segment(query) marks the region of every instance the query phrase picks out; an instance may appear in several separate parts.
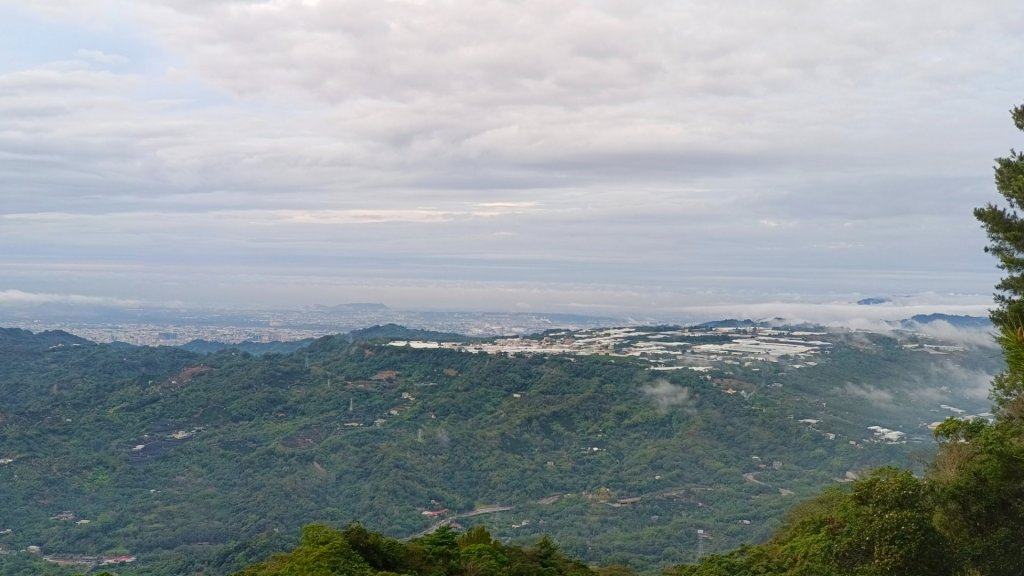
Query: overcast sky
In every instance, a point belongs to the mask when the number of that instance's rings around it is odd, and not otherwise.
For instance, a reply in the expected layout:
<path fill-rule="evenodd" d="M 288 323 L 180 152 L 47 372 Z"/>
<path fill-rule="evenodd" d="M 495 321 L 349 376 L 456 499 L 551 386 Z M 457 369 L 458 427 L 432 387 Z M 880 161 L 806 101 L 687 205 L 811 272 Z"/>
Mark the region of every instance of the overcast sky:
<path fill-rule="evenodd" d="M 1024 144 L 1006 111 L 1024 100 L 1024 5 L 1018 0 L 954 1 L 490 0 L 131 0 L 0 0 L 0 301 L 54 299 L 281 307 L 376 300 L 396 307 L 586 312 L 679 310 L 708 305 L 823 302 L 892 295 L 984 307 L 998 274 L 970 210 L 994 198 L 992 159 Z"/>

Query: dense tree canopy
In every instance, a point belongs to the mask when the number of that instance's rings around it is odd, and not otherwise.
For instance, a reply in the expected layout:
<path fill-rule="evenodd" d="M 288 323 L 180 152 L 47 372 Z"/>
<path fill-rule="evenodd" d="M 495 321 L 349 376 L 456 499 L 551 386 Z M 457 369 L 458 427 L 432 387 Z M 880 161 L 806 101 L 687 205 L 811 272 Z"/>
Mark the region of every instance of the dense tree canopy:
<path fill-rule="evenodd" d="M 446 526 L 423 537 L 404 543 L 368 531 L 356 523 L 340 531 L 320 524 L 305 527 L 299 546 L 289 553 L 277 554 L 266 561 L 243 570 L 237 576 L 383 576 L 402 574 L 413 576 L 588 576 L 595 573 L 585 566 L 563 555 L 552 541 L 545 537 L 533 547 L 506 546 L 494 540 L 484 527 L 476 527 L 462 534 Z"/>

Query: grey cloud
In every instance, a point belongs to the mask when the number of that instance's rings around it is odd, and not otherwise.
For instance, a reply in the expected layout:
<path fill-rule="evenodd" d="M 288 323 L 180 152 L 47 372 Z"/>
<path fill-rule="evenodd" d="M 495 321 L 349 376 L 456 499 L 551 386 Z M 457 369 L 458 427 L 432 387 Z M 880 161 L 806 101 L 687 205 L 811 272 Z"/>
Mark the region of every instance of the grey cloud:
<path fill-rule="evenodd" d="M 947 290 L 986 292 L 993 277 L 969 209 L 987 199 L 990 158 L 1014 143 L 1004 115 L 1006 93 L 1024 85 L 1013 71 L 1021 38 L 1012 31 L 1016 4 L 874 6 L 829 1 L 798 8 L 694 2 L 461 2 L 447 3 L 332 1 L 71 3 L 42 0 L 32 5 L 47 17 L 124 33 L 125 21 L 161 55 L 150 63 L 94 45 L 72 49 L 63 61 L 0 74 L 0 213 L 31 215 L 0 220 L 0 237 L 15 257 L 171 262 L 193 257 L 198 267 L 266 259 L 266 267 L 304 260 L 324 274 L 336 256 L 357 252 L 378 263 L 354 262 L 347 272 L 377 277 L 378 269 L 399 266 L 432 280 L 547 283 L 554 302 L 606 307 L 605 295 L 630 294 L 627 307 L 717 305 L 728 299 L 767 301 L 810 293 L 820 305 L 829 293 Z M 599 285 L 586 297 L 572 298 L 566 285 L 585 290 L 584 281 Z M 480 208 L 493 203 L 516 204 L 516 209 Z"/>

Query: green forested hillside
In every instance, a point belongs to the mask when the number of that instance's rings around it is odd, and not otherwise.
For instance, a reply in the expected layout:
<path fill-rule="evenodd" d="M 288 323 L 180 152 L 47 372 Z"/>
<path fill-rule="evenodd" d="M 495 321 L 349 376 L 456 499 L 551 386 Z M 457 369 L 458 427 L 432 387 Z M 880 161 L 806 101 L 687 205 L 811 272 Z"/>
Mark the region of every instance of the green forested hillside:
<path fill-rule="evenodd" d="M 929 452 L 932 443 L 871 443 L 867 426 L 878 423 L 927 437 L 926 421 L 940 418 L 936 401 L 907 407 L 902 396 L 937 390 L 936 361 L 978 370 L 998 365 L 991 350 L 971 350 L 939 357 L 903 349 L 889 337 L 836 334 L 834 351 L 815 366 L 794 369 L 772 364 L 728 365 L 710 375 L 691 371 L 655 372 L 629 359 L 608 357 L 508 356 L 387 346 L 345 337 L 325 337 L 296 352 L 255 357 L 233 349 L 203 355 L 179 349 L 96 345 L 64 336 L 17 333 L 0 345 L 1 458 L 11 460 L 0 467 L 5 504 L 0 511 L 0 546 L 11 552 L 38 545 L 42 555 L 137 556 L 130 568 L 146 573 L 226 573 L 288 544 L 301 526 L 315 521 L 341 526 L 353 521 L 392 537 L 410 537 L 446 519 L 467 527 L 484 522 L 501 541 L 529 543 L 548 532 L 568 554 L 590 562 L 652 568 L 692 560 L 697 552 L 696 530 L 706 531 L 708 552 L 768 538 L 790 506 L 849 474 L 890 463 L 912 465 L 916 453 Z M 950 397 L 958 397 L 956 379 L 944 379 Z M 864 390 L 881 391 L 886 402 L 864 396 Z"/>

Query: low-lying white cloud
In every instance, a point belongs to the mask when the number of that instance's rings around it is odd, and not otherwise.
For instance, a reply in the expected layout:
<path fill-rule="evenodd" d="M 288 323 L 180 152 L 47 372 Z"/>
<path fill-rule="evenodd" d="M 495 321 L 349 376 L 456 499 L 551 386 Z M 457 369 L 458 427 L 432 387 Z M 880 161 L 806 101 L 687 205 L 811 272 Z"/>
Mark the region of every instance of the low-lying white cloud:
<path fill-rule="evenodd" d="M 916 332 L 930 336 L 943 341 L 972 346 L 976 347 L 995 348 L 999 347 L 996 341 L 994 329 L 990 328 L 980 328 L 976 329 L 957 327 L 944 320 L 938 320 L 923 324 L 914 322 L 912 329 Z"/>
<path fill-rule="evenodd" d="M 680 406 L 690 412 L 694 409 L 692 404 L 691 395 L 689 388 L 675 385 L 663 379 L 659 379 L 652 383 L 644 386 L 642 389 L 643 394 L 653 400 L 660 411 L 665 412 Z"/>
<path fill-rule="evenodd" d="M 136 300 L 73 294 L 35 293 L 16 290 L 1 290 L 0 295 L 0 305 L 12 305 L 63 304 L 88 305 L 118 307 L 135 307 L 141 305 L 141 302 Z"/>
<path fill-rule="evenodd" d="M 701 306 L 681 307 L 676 310 L 681 314 L 688 314 L 709 319 L 730 318 L 765 320 L 780 318 L 787 323 L 796 324 L 806 322 L 830 326 L 841 326 L 883 332 L 893 330 L 893 322 L 908 319 L 916 315 L 939 313 L 954 315 L 987 317 L 992 304 L 990 296 L 982 294 L 943 295 L 928 293 L 923 293 L 881 305 L 862 305 L 855 303 L 859 296 L 851 295 L 847 301 L 816 301 L 803 297 L 798 301 L 779 301 L 744 303 L 713 303 Z M 921 325 L 922 330 L 930 330 L 937 336 L 945 329 L 951 336 L 958 330 L 946 323 L 929 328 L 927 324 Z"/>
<path fill-rule="evenodd" d="M 992 381 L 995 375 L 979 369 L 971 369 L 947 360 L 934 367 L 933 380 L 952 390 L 958 396 L 977 401 L 982 401 L 988 398 L 991 390 Z"/>

